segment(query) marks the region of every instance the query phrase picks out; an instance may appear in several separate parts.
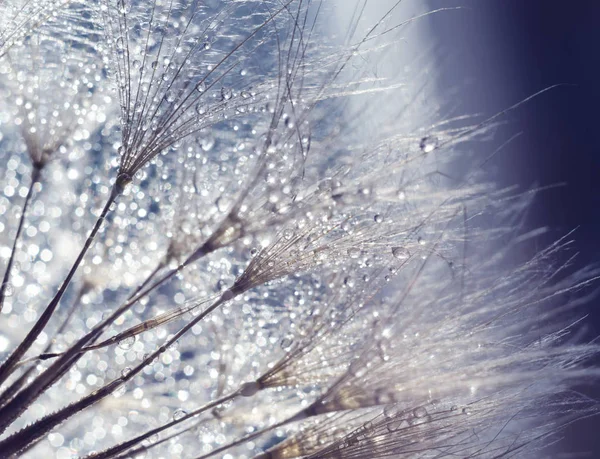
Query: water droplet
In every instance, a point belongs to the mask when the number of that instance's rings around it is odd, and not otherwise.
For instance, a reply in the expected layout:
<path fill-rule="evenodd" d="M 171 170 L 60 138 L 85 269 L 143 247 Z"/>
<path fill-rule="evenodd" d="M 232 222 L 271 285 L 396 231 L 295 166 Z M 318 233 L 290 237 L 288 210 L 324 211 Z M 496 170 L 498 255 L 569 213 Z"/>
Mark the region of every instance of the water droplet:
<path fill-rule="evenodd" d="M 332 190 L 333 186 L 333 181 L 330 179 L 323 179 L 318 185 L 318 190 L 321 192 L 329 192 Z"/>
<path fill-rule="evenodd" d="M 221 292 L 225 291 L 228 285 L 226 281 L 222 279 L 220 279 L 217 283 L 217 290 Z"/>
<path fill-rule="evenodd" d="M 4 289 L 4 293 L 6 297 L 11 297 L 14 293 L 14 288 L 12 284 L 10 283 L 7 283 L 3 284 Z"/>
<path fill-rule="evenodd" d="M 386 418 L 389 419 L 399 415 L 401 412 L 396 405 L 386 405 L 383 410 L 383 413 Z"/>
<path fill-rule="evenodd" d="M 121 372 L 121 376 L 124 378 L 126 378 L 131 372 L 132 371 L 130 367 L 125 367 Z"/>
<path fill-rule="evenodd" d="M 155 60 L 151 64 L 152 69 L 157 69 L 159 64 L 159 62 Z"/>
<path fill-rule="evenodd" d="M 381 214 L 376 214 L 374 217 L 374 221 L 377 223 L 382 223 L 384 220 L 383 216 L 379 215 Z"/>
<path fill-rule="evenodd" d="M 196 106 L 196 113 L 200 116 L 202 116 L 206 114 L 206 108 L 202 103 L 198 103 Z"/>
<path fill-rule="evenodd" d="M 208 152 L 214 148 L 215 142 L 214 138 L 210 137 L 206 137 L 201 139 L 201 147 L 204 152 Z"/>
<path fill-rule="evenodd" d="M 291 347 L 293 343 L 293 339 L 290 337 L 284 337 L 281 341 L 280 345 L 282 349 L 287 350 Z"/>
<path fill-rule="evenodd" d="M 438 147 L 439 141 L 437 137 L 433 135 L 423 137 L 420 142 L 420 149 L 425 153 L 429 153 L 436 149 Z"/>
<path fill-rule="evenodd" d="M 125 384 L 122 384 L 116 389 L 112 392 L 113 397 L 118 398 L 122 396 L 126 393 L 126 388 Z"/>
<path fill-rule="evenodd" d="M 230 206 L 230 204 L 229 200 L 224 197 L 220 196 L 216 201 L 216 206 L 219 212 L 224 213 L 228 211 Z"/>
<path fill-rule="evenodd" d="M 120 341 L 118 344 L 119 347 L 124 350 L 128 350 L 132 347 L 136 340 L 135 336 L 130 336 Z"/>
<path fill-rule="evenodd" d="M 350 248 L 347 251 L 348 256 L 352 259 L 356 259 L 360 257 L 362 253 L 361 249 L 354 247 Z"/>
<path fill-rule="evenodd" d="M 221 97 L 222 101 L 227 101 L 233 98 L 233 93 L 232 89 L 223 87 L 221 89 Z"/>
<path fill-rule="evenodd" d="M 251 248 L 250 252 L 250 256 L 253 257 L 257 255 L 259 251 L 257 248 Z"/>
<path fill-rule="evenodd" d="M 418 407 L 413 410 L 413 415 L 417 418 L 424 418 L 426 415 L 427 417 L 427 411 L 425 407 Z"/>
<path fill-rule="evenodd" d="M 173 414 L 173 420 L 177 421 L 183 418 L 187 415 L 187 412 L 185 410 L 181 409 L 177 409 Z"/>
<path fill-rule="evenodd" d="M 398 420 L 395 420 L 388 423 L 387 423 L 386 427 L 389 432 L 392 433 L 402 429 L 404 422 L 403 418 Z"/>
<path fill-rule="evenodd" d="M 118 9 L 121 14 L 126 14 L 127 12 L 127 8 L 126 4 L 124 0 L 119 0 L 117 5 Z"/>
<path fill-rule="evenodd" d="M 392 254 L 394 258 L 401 260 L 406 260 L 410 258 L 410 254 L 408 250 L 402 247 L 393 247 L 392 250 Z"/>
<path fill-rule="evenodd" d="M 462 409 L 462 413 L 465 415 L 470 415 L 470 411 L 469 408 L 466 407 Z"/>
<path fill-rule="evenodd" d="M 384 389 L 377 389 L 375 392 L 375 399 L 376 403 L 381 405 L 384 404 L 386 405 L 395 401 L 394 397 L 392 393 Z M 384 412 L 385 414 L 385 410 L 384 408 Z"/>
<path fill-rule="evenodd" d="M 285 229 L 283 233 L 284 240 L 285 239 L 289 241 L 294 237 L 294 231 L 290 229 Z"/>

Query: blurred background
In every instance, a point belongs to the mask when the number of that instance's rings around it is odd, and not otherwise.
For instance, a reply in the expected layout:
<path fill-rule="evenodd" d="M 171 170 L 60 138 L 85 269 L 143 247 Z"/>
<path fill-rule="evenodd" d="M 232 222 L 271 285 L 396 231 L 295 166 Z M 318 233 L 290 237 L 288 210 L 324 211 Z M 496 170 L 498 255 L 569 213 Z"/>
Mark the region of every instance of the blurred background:
<path fill-rule="evenodd" d="M 497 134 L 506 140 L 518 131 L 522 134 L 493 159 L 494 177 L 505 185 L 519 184 L 522 190 L 557 185 L 538 194 L 527 222 L 528 228 L 547 227 L 548 231 L 538 242 L 545 245 L 575 229 L 573 252 L 578 252 L 574 269 L 600 261 L 600 2 L 596 0 L 575 0 L 571 2 L 551 0 L 429 0 L 429 8 L 464 7 L 458 11 L 443 11 L 429 18 L 431 29 L 436 38 L 441 69 L 440 84 L 443 90 L 449 92 L 459 112 L 468 113 L 478 112 L 490 116 L 543 89 L 557 84 L 561 85 L 524 104 L 503 118 L 506 123 Z M 600 418 L 580 422 L 568 429 L 565 438 L 559 446 L 558 457 L 578 457 L 600 458 Z M 590 340 L 600 336 L 600 299 L 596 298 L 587 306 L 589 316 L 585 338 Z M 600 401 L 600 387 L 584 387 L 581 391 Z"/>

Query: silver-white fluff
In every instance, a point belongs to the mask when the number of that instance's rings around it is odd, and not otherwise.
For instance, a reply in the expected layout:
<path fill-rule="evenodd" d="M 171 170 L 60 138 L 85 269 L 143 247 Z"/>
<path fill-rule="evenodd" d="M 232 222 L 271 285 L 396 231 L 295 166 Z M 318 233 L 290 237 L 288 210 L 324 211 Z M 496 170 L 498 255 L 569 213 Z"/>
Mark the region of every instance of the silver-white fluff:
<path fill-rule="evenodd" d="M 488 157 L 511 147 L 494 130 L 515 106 L 487 117 L 447 114 L 452 101 L 439 94 L 422 27 L 429 16 L 447 13 L 397 1 L 339 0 L 75 0 L 50 1 L 0 0 L 0 256 L 4 262 L 0 295 L 0 457 L 119 458 L 453 458 L 548 457 L 565 426 L 597 413 L 598 405 L 576 390 L 599 376 L 589 359 L 598 355 L 597 345 L 577 338 L 584 313 L 579 309 L 593 292 L 599 274 L 592 268 L 571 272 L 570 234 L 545 249 L 530 250 L 538 233 L 523 230 L 522 221 L 535 193 L 498 188 L 485 170 Z"/>

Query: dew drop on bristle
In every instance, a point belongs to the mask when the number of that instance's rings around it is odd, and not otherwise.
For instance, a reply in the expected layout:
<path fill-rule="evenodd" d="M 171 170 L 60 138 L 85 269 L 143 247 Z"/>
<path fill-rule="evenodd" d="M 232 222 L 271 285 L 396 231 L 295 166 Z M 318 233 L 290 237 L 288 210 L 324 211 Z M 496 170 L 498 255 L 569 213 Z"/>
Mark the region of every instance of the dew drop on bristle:
<path fill-rule="evenodd" d="M 4 286 L 4 295 L 7 297 L 11 297 L 14 293 L 14 288 L 12 284 L 10 283 L 6 283 L 2 286 Z"/>
<path fill-rule="evenodd" d="M 351 259 L 355 259 L 359 258 L 362 252 L 361 249 L 354 247 L 347 249 L 347 254 Z"/>
<path fill-rule="evenodd" d="M 410 254 L 408 250 L 402 247 L 393 247 L 392 250 L 392 254 L 394 258 L 401 260 L 406 260 L 410 258 Z"/>
<path fill-rule="evenodd" d="M 124 349 L 122 350 L 127 350 L 131 349 L 131 348 L 135 342 L 135 337 L 131 336 L 133 337 L 128 337 L 122 340 L 118 343 L 119 348 Z"/>
<path fill-rule="evenodd" d="M 293 343 L 293 339 L 290 337 L 286 337 L 282 339 L 280 345 L 282 349 L 287 350 L 291 347 Z"/>
<path fill-rule="evenodd" d="M 439 143 L 439 141 L 437 137 L 433 135 L 423 137 L 420 142 L 420 149 L 425 153 L 429 153 L 433 151 L 438 147 Z"/>
<path fill-rule="evenodd" d="M 187 415 L 187 412 L 185 410 L 181 409 L 177 409 L 173 414 L 173 420 L 177 421 L 183 418 Z"/>
<path fill-rule="evenodd" d="M 417 418 L 424 418 L 426 415 L 427 417 L 427 412 L 426 408 L 422 407 L 418 407 L 413 410 L 413 415 Z"/>

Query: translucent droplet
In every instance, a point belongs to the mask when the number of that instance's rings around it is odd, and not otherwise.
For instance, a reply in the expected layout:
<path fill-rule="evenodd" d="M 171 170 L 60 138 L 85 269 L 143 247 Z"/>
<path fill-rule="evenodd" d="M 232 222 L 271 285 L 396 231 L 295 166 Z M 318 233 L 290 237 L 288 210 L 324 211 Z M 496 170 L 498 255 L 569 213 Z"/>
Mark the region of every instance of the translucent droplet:
<path fill-rule="evenodd" d="M 433 151 L 434 150 L 438 147 L 439 141 L 437 137 L 433 135 L 423 137 L 420 142 L 420 148 L 424 153 L 428 153 Z"/>
<path fill-rule="evenodd" d="M 118 398 L 122 396 L 126 393 L 126 388 L 125 384 L 122 384 L 112 393 L 113 397 Z"/>
<path fill-rule="evenodd" d="M 397 406 L 395 405 L 386 405 L 384 408 L 383 413 L 385 417 L 389 419 L 393 418 L 397 416 L 401 413 Z"/>
<path fill-rule="evenodd" d="M 121 371 L 121 375 L 124 379 L 125 378 L 131 373 L 131 368 L 127 367 Z"/>
<path fill-rule="evenodd" d="M 285 231 L 284 229 L 283 235 L 284 239 L 289 240 L 291 240 L 294 236 L 294 231 L 290 229 L 286 229 Z"/>
<path fill-rule="evenodd" d="M 221 88 L 221 95 L 222 101 L 226 101 L 230 100 L 233 96 L 233 92 L 230 88 L 226 88 L 225 87 Z"/>
<path fill-rule="evenodd" d="M 402 419 L 398 419 L 400 420 L 394 420 L 386 424 L 386 429 L 387 427 L 388 432 L 392 433 L 397 431 L 403 428 L 404 420 Z"/>
<path fill-rule="evenodd" d="M 374 217 L 374 221 L 377 223 L 382 223 L 384 220 L 383 216 L 379 215 L 381 214 L 376 214 Z"/>
<path fill-rule="evenodd" d="M 462 409 L 462 413 L 465 415 L 470 415 L 470 411 L 469 408 L 466 407 Z"/>
<path fill-rule="evenodd" d="M 7 283 L 3 284 L 4 291 L 4 295 L 7 297 L 11 297 L 14 293 L 14 288 L 12 284 L 10 283 Z"/>
<path fill-rule="evenodd" d="M 348 256 L 352 259 L 356 259 L 360 257 L 362 252 L 361 249 L 354 247 L 350 248 L 347 251 Z"/>
<path fill-rule="evenodd" d="M 379 405 L 384 404 L 386 405 L 395 401 L 392 393 L 384 389 L 377 389 L 375 392 L 375 400 Z M 385 408 L 384 411 L 385 413 Z"/>
<path fill-rule="evenodd" d="M 293 339 L 290 337 L 284 337 L 281 341 L 280 346 L 281 344 L 281 348 L 285 350 L 289 349 L 292 345 L 293 343 Z"/>
<path fill-rule="evenodd" d="M 318 190 L 321 192 L 327 192 L 332 190 L 333 186 L 333 181 L 330 179 L 325 179 L 318 184 Z"/>
<path fill-rule="evenodd" d="M 205 115 L 207 110 L 206 111 L 206 107 L 202 103 L 198 103 L 195 109 L 197 114 L 201 116 Z"/>
<path fill-rule="evenodd" d="M 413 415 L 417 418 L 424 418 L 426 415 L 427 417 L 427 412 L 426 408 L 422 407 L 418 407 L 413 410 Z"/>
<path fill-rule="evenodd" d="M 213 149 L 215 142 L 214 138 L 210 137 L 206 137 L 201 140 L 201 147 L 204 152 L 207 152 Z"/>
<path fill-rule="evenodd" d="M 133 345 L 134 344 L 136 339 L 135 336 L 131 336 L 124 339 L 119 342 L 118 345 L 121 349 L 126 350 L 130 350 Z"/>
<path fill-rule="evenodd" d="M 175 420 L 176 421 L 181 419 L 187 415 L 187 413 L 185 410 L 181 409 L 177 409 L 173 414 L 173 420 Z"/>
<path fill-rule="evenodd" d="M 217 290 L 221 292 L 225 291 L 228 285 L 228 284 L 225 280 L 221 279 L 217 282 Z"/>
<path fill-rule="evenodd" d="M 408 250 L 402 247 L 393 247 L 392 250 L 392 254 L 394 258 L 401 260 L 406 260 L 410 258 L 410 254 Z"/>

